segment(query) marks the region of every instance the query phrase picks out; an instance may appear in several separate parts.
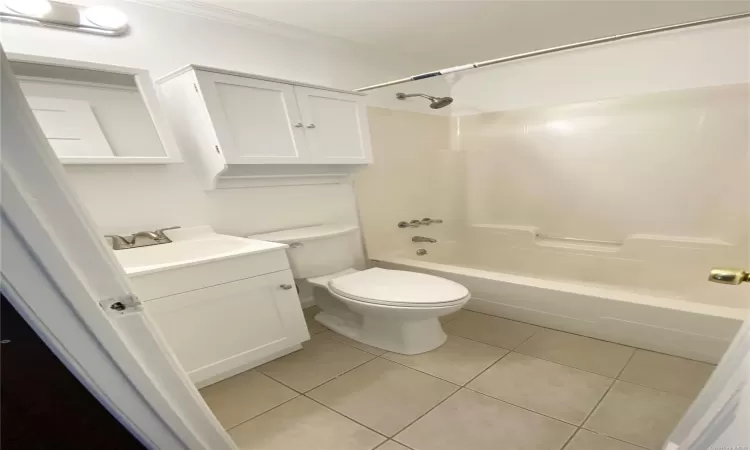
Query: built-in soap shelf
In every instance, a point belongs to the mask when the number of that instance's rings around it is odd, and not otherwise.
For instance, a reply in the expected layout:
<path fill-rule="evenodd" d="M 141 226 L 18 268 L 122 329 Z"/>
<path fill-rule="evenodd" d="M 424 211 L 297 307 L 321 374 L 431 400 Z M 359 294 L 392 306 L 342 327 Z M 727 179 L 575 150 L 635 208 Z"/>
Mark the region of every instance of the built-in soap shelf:
<path fill-rule="evenodd" d="M 573 237 L 549 235 L 538 233 L 534 233 L 534 244 L 541 246 L 574 249 L 582 249 L 609 252 L 617 252 L 622 248 L 623 242 L 619 241 L 597 240 Z"/>
<path fill-rule="evenodd" d="M 518 225 L 485 224 L 470 224 L 470 235 L 481 241 L 483 245 L 498 245 L 529 249 L 541 247 L 604 253 L 617 253 L 622 257 L 656 257 L 664 252 L 681 251 L 689 255 L 700 254 L 708 255 L 712 254 L 721 260 L 728 259 L 727 252 L 739 245 L 718 238 L 710 238 L 690 236 L 674 236 L 636 233 L 627 235 L 622 241 L 589 239 L 578 236 L 567 236 L 542 233 L 539 227 Z M 742 244 L 738 254 L 744 254 Z"/>

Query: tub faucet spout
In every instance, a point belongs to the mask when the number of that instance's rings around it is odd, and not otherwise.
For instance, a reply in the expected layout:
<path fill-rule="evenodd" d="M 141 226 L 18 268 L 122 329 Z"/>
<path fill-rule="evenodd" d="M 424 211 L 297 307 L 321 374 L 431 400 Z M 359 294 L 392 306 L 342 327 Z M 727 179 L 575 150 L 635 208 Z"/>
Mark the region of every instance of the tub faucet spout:
<path fill-rule="evenodd" d="M 412 238 L 412 242 L 421 243 L 437 243 L 437 240 L 433 238 L 424 237 L 420 236 L 415 236 Z"/>

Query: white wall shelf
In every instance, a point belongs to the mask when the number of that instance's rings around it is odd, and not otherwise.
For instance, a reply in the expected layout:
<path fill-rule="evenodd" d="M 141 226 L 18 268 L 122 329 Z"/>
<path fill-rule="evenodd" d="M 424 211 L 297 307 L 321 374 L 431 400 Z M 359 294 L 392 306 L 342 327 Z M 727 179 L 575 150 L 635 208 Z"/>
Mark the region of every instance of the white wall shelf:
<path fill-rule="evenodd" d="M 90 165 L 168 164 L 183 162 L 165 119 L 162 115 L 156 92 L 148 70 L 24 54 L 9 54 L 8 58 L 26 96 L 47 138 L 63 164 Z"/>

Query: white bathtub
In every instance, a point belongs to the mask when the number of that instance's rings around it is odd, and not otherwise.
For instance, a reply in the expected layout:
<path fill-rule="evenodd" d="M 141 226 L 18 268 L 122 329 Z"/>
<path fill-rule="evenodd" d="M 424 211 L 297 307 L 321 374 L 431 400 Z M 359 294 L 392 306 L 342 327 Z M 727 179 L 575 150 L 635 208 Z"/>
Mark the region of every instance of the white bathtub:
<path fill-rule="evenodd" d="M 416 256 L 417 244 L 407 251 L 383 256 L 372 256 L 373 264 L 379 267 L 428 273 L 456 281 L 466 286 L 473 295 L 465 309 L 508 318 L 533 324 L 706 362 L 717 363 L 741 325 L 743 316 L 742 309 L 703 304 L 653 292 L 638 291 L 599 283 L 586 283 L 538 278 L 470 267 L 470 261 L 458 254 L 455 243 L 442 243 L 437 245 L 424 244 L 429 254 L 422 256 Z"/>

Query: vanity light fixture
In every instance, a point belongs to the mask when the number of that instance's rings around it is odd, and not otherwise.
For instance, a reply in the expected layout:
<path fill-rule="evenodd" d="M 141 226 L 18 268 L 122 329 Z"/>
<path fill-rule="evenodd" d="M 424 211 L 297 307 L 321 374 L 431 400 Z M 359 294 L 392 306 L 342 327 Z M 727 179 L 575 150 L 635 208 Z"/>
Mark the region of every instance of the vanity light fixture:
<path fill-rule="evenodd" d="M 0 9 L 0 19 L 9 22 L 57 28 L 109 36 L 118 36 L 126 33 L 128 29 L 128 19 L 125 13 L 116 8 L 109 6 L 81 6 L 61 2 L 45 0 L 4 0 Z"/>
<path fill-rule="evenodd" d="M 41 18 L 48 14 L 52 9 L 51 3 L 47 0 L 5 0 L 4 3 L 7 8 L 18 14 L 32 18 Z"/>
<path fill-rule="evenodd" d="M 82 16 L 94 26 L 100 27 L 104 29 L 113 31 L 120 30 L 128 26 L 128 18 L 124 13 L 118 9 L 108 6 L 92 6 L 83 10 Z"/>

